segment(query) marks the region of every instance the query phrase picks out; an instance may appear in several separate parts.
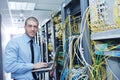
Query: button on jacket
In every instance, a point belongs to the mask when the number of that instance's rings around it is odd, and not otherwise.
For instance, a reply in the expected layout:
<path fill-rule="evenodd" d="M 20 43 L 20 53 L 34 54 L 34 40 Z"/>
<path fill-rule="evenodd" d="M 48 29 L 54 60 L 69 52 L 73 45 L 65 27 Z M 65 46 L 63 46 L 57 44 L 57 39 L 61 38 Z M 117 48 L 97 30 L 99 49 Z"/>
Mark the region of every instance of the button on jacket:
<path fill-rule="evenodd" d="M 33 77 L 31 72 L 33 68 L 33 63 L 31 63 L 32 57 L 31 57 L 30 42 L 31 39 L 25 34 L 22 35 L 22 36 L 12 39 L 9 41 L 6 47 L 4 55 L 4 67 L 6 72 L 10 72 L 13 79 L 22 80 L 33 80 Z M 33 42 L 34 50 L 34 63 L 36 63 L 40 61 L 41 61 L 41 57 L 40 54 L 41 56 L 40 50 L 40 46 L 34 43 Z"/>

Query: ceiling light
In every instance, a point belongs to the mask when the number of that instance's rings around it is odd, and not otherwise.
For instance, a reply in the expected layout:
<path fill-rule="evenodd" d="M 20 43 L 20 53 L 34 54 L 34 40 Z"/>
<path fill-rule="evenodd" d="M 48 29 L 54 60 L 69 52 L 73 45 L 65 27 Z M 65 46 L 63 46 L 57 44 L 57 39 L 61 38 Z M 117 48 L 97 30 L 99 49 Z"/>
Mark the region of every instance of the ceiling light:
<path fill-rule="evenodd" d="M 20 13 L 20 17 L 23 17 L 25 15 L 22 13 Z"/>
<path fill-rule="evenodd" d="M 22 2 L 8 2 L 9 8 L 11 10 L 34 10 L 35 4 L 35 3 Z"/>

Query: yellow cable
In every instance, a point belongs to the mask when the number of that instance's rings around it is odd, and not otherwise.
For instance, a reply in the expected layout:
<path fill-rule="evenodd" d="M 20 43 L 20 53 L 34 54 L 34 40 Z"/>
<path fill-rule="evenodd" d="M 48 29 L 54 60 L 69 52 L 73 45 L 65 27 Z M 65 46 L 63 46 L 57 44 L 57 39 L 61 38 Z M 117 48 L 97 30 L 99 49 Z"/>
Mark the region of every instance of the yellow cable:
<path fill-rule="evenodd" d="M 114 7 L 115 17 L 116 23 L 117 23 L 119 27 L 120 25 L 120 10 L 119 12 L 120 9 L 119 8 L 120 0 L 115 0 L 115 9 Z"/>

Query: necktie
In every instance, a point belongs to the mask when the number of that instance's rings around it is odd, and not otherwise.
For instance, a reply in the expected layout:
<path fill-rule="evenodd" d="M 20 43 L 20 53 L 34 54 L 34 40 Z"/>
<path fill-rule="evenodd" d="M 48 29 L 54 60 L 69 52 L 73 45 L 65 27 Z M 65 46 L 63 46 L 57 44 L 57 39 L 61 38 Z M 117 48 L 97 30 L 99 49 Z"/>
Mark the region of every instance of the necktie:
<path fill-rule="evenodd" d="M 33 44 L 33 40 L 30 40 L 30 44 L 31 52 L 31 58 L 32 58 L 31 62 L 34 63 L 34 49 Z M 36 76 L 35 72 L 32 72 L 32 74 L 35 80 L 37 80 L 37 76 Z"/>

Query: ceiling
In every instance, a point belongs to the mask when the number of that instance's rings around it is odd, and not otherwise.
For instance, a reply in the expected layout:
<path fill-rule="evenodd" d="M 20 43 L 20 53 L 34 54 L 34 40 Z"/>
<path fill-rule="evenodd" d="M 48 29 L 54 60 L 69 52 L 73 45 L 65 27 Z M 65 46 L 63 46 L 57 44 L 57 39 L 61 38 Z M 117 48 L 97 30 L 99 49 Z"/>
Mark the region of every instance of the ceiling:
<path fill-rule="evenodd" d="M 51 13 L 56 10 L 59 9 L 60 6 L 64 0 L 0 0 L 0 12 L 2 16 L 2 25 L 4 25 L 4 27 L 11 27 L 15 26 L 16 27 L 23 27 L 22 23 L 23 24 L 25 19 L 30 16 L 34 16 L 35 17 L 39 20 L 40 24 L 45 20 L 48 19 L 50 19 Z M 24 6 L 20 6 L 20 9 L 10 9 L 11 6 L 13 6 L 13 5 L 9 6 L 9 4 L 8 6 L 9 2 L 21 2 L 23 4 L 27 2 L 28 3 L 34 3 L 35 6 L 31 9 L 33 10 L 29 10 L 29 8 L 27 11 L 27 8 L 21 8 Z M 18 4 L 16 4 L 15 8 L 16 8 Z"/>

